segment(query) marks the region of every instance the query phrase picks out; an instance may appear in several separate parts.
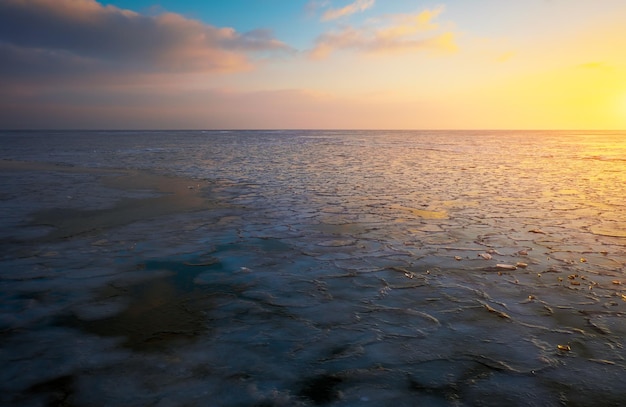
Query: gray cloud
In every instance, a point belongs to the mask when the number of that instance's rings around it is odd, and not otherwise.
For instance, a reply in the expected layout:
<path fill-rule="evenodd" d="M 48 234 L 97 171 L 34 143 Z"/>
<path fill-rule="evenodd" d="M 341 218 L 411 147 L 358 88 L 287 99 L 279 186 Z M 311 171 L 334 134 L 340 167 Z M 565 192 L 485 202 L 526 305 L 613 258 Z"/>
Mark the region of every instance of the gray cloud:
<path fill-rule="evenodd" d="M 286 44 L 275 39 L 269 30 L 256 30 L 246 33 L 240 33 L 231 28 L 219 28 L 172 13 L 164 13 L 157 16 L 147 16 L 110 6 L 104 6 L 94 0 L 1 0 L 0 5 L 0 56 L 4 62 L 0 73 L 20 75 L 35 74 L 42 70 L 49 69 L 49 73 L 88 70 L 104 70 L 168 72 L 207 72 L 244 70 L 251 68 L 250 52 L 282 52 L 291 50 Z"/>

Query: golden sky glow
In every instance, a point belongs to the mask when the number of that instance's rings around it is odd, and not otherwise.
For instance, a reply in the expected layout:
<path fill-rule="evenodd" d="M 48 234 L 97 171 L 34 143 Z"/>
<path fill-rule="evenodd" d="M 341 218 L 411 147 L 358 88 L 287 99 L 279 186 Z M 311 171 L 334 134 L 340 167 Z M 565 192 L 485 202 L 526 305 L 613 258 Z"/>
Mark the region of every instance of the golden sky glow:
<path fill-rule="evenodd" d="M 226 6 L 197 4 L 196 9 L 161 9 L 147 8 L 140 0 L 99 3 L 94 0 L 5 0 L 0 6 L 0 54 L 6 62 L 0 70 L 0 83 L 5 91 L 0 98 L 0 128 L 401 128 L 420 129 L 443 128 L 626 129 L 626 5 L 623 1 L 541 0 L 514 3 L 489 0 L 441 3 L 373 0 L 292 2 L 288 10 L 278 5 L 255 9 L 253 0 L 239 13 L 227 14 Z"/>

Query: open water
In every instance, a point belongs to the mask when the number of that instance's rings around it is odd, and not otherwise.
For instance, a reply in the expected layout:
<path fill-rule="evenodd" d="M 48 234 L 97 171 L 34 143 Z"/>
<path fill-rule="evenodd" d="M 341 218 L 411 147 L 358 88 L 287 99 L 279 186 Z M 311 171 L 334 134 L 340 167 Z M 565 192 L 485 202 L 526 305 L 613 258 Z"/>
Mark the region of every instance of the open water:
<path fill-rule="evenodd" d="M 622 405 L 626 399 L 626 132 L 428 131 L 131 131 L 127 132 L 0 132 L 0 158 L 7 168 L 0 171 L 0 404 L 26 406 L 313 406 L 474 406 L 549 406 Z M 132 206 L 159 197 L 158 185 L 123 186 L 110 181 L 131 169 L 166 178 L 202 195 L 203 203 L 160 210 Z M 53 164 L 18 166 L 15 161 Z"/>

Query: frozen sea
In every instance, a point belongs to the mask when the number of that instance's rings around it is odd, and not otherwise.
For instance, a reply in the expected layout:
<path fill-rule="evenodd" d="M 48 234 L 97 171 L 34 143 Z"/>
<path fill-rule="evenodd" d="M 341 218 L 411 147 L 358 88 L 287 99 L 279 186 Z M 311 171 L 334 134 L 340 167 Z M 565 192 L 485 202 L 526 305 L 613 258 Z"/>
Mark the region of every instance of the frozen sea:
<path fill-rule="evenodd" d="M 506 131 L 228 131 L 4 132 L 0 134 L 0 404 L 10 406 L 555 406 L 619 406 L 626 398 L 626 132 Z"/>

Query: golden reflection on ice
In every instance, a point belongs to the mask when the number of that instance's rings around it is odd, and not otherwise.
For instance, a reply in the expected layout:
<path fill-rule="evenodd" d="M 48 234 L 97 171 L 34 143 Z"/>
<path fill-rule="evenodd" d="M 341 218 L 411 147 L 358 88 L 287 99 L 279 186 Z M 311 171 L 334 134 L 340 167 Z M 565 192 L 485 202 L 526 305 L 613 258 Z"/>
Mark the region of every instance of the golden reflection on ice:
<path fill-rule="evenodd" d="M 446 211 L 441 211 L 423 210 L 395 205 L 390 208 L 401 211 L 408 212 L 413 215 L 425 219 L 447 219 L 448 215 Z"/>

